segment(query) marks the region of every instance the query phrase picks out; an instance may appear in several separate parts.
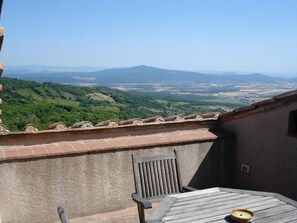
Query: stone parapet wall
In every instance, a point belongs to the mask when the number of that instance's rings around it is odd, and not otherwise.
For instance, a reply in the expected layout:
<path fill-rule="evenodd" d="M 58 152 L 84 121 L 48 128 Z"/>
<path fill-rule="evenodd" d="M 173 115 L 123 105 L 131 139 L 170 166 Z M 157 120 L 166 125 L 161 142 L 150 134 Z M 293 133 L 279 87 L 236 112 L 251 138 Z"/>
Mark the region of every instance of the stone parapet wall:
<path fill-rule="evenodd" d="M 210 139 L 200 142 L 144 147 L 129 149 L 103 151 L 95 153 L 84 153 L 75 155 L 48 157 L 5 162 L 0 163 L 0 174 L 1 178 L 0 185 L 0 212 L 2 219 L 2 223 L 15 222 L 49 222 L 58 221 L 58 216 L 56 210 L 57 206 L 62 205 L 67 211 L 68 215 L 72 218 L 78 217 L 122 209 L 135 205 L 131 198 L 131 194 L 134 190 L 131 154 L 134 153 L 138 155 L 151 154 L 159 154 L 171 152 L 176 149 L 179 155 L 182 179 L 183 183 L 202 188 L 214 186 L 229 186 L 231 177 L 226 175 L 230 167 L 227 154 L 231 152 L 229 145 L 229 137 L 218 137 L 215 139 Z"/>

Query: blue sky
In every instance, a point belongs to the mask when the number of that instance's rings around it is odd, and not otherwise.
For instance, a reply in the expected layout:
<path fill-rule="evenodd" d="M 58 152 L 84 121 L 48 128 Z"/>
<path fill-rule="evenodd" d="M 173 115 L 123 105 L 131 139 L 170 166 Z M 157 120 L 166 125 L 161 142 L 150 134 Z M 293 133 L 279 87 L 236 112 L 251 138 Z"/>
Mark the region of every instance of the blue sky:
<path fill-rule="evenodd" d="M 165 68 L 188 70 L 244 71 L 257 72 L 297 72 L 297 0 L 291 0 L 124 0 L 4 0 L 2 16 L 0 23 L 5 29 L 5 38 L 0 58 L 6 65 L 29 65 L 33 64 L 55 66 L 88 66 L 111 67 L 127 67 L 141 64 Z"/>

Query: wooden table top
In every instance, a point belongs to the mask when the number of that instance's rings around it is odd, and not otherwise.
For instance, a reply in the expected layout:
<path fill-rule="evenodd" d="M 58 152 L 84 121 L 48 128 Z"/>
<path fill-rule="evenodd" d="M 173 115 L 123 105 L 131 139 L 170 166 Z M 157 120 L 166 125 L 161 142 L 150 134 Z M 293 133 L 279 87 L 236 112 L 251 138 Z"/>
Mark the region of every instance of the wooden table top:
<path fill-rule="evenodd" d="M 207 189 L 167 196 L 156 209 L 148 218 L 146 221 L 149 223 L 159 223 L 163 222 L 167 223 L 204 222 L 233 222 L 229 215 L 231 210 L 241 208 L 253 211 L 255 215 L 254 218 L 253 223 L 264 222 L 297 222 L 297 202 L 279 194 L 254 191 L 240 190 L 216 187 L 214 188 Z"/>

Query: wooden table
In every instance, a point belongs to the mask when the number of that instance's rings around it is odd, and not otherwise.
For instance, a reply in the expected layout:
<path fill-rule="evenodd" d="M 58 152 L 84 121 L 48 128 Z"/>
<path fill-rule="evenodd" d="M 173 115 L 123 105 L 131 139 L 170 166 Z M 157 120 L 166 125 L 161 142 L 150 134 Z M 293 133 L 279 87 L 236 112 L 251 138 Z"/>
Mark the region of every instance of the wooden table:
<path fill-rule="evenodd" d="M 255 213 L 253 223 L 260 222 L 270 223 L 275 222 L 297 222 L 297 202 L 287 198 L 279 194 L 253 191 L 231 189 L 225 188 L 212 188 L 207 189 L 167 196 L 150 216 L 147 220 L 148 223 L 159 223 L 163 222 L 170 223 L 201 222 L 233 222 L 230 218 L 229 214 L 231 210 L 239 208 L 249 209 Z"/>

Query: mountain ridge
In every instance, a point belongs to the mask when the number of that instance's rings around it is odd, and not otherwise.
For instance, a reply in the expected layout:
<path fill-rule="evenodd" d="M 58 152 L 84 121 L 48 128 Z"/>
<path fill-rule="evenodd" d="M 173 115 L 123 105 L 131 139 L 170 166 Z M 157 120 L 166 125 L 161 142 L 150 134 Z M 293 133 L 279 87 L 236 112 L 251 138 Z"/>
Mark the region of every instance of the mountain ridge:
<path fill-rule="evenodd" d="M 290 79 L 278 77 L 274 77 L 258 73 L 243 74 L 241 75 L 235 73 L 217 74 L 205 74 L 197 72 L 166 69 L 143 65 L 124 68 L 113 68 L 90 72 L 56 72 L 44 73 L 46 72 L 38 73 L 19 73 L 7 71 L 6 74 L 11 77 L 40 82 L 71 83 L 69 84 L 84 83 L 102 85 L 126 83 L 168 83 L 172 82 L 195 83 L 207 83 L 211 82 L 215 83 L 222 82 L 236 83 L 245 82 L 271 82 L 269 83 L 280 81 L 292 81 L 297 82 L 297 78 L 292 78 Z M 77 77 L 82 77 L 78 83 Z"/>

